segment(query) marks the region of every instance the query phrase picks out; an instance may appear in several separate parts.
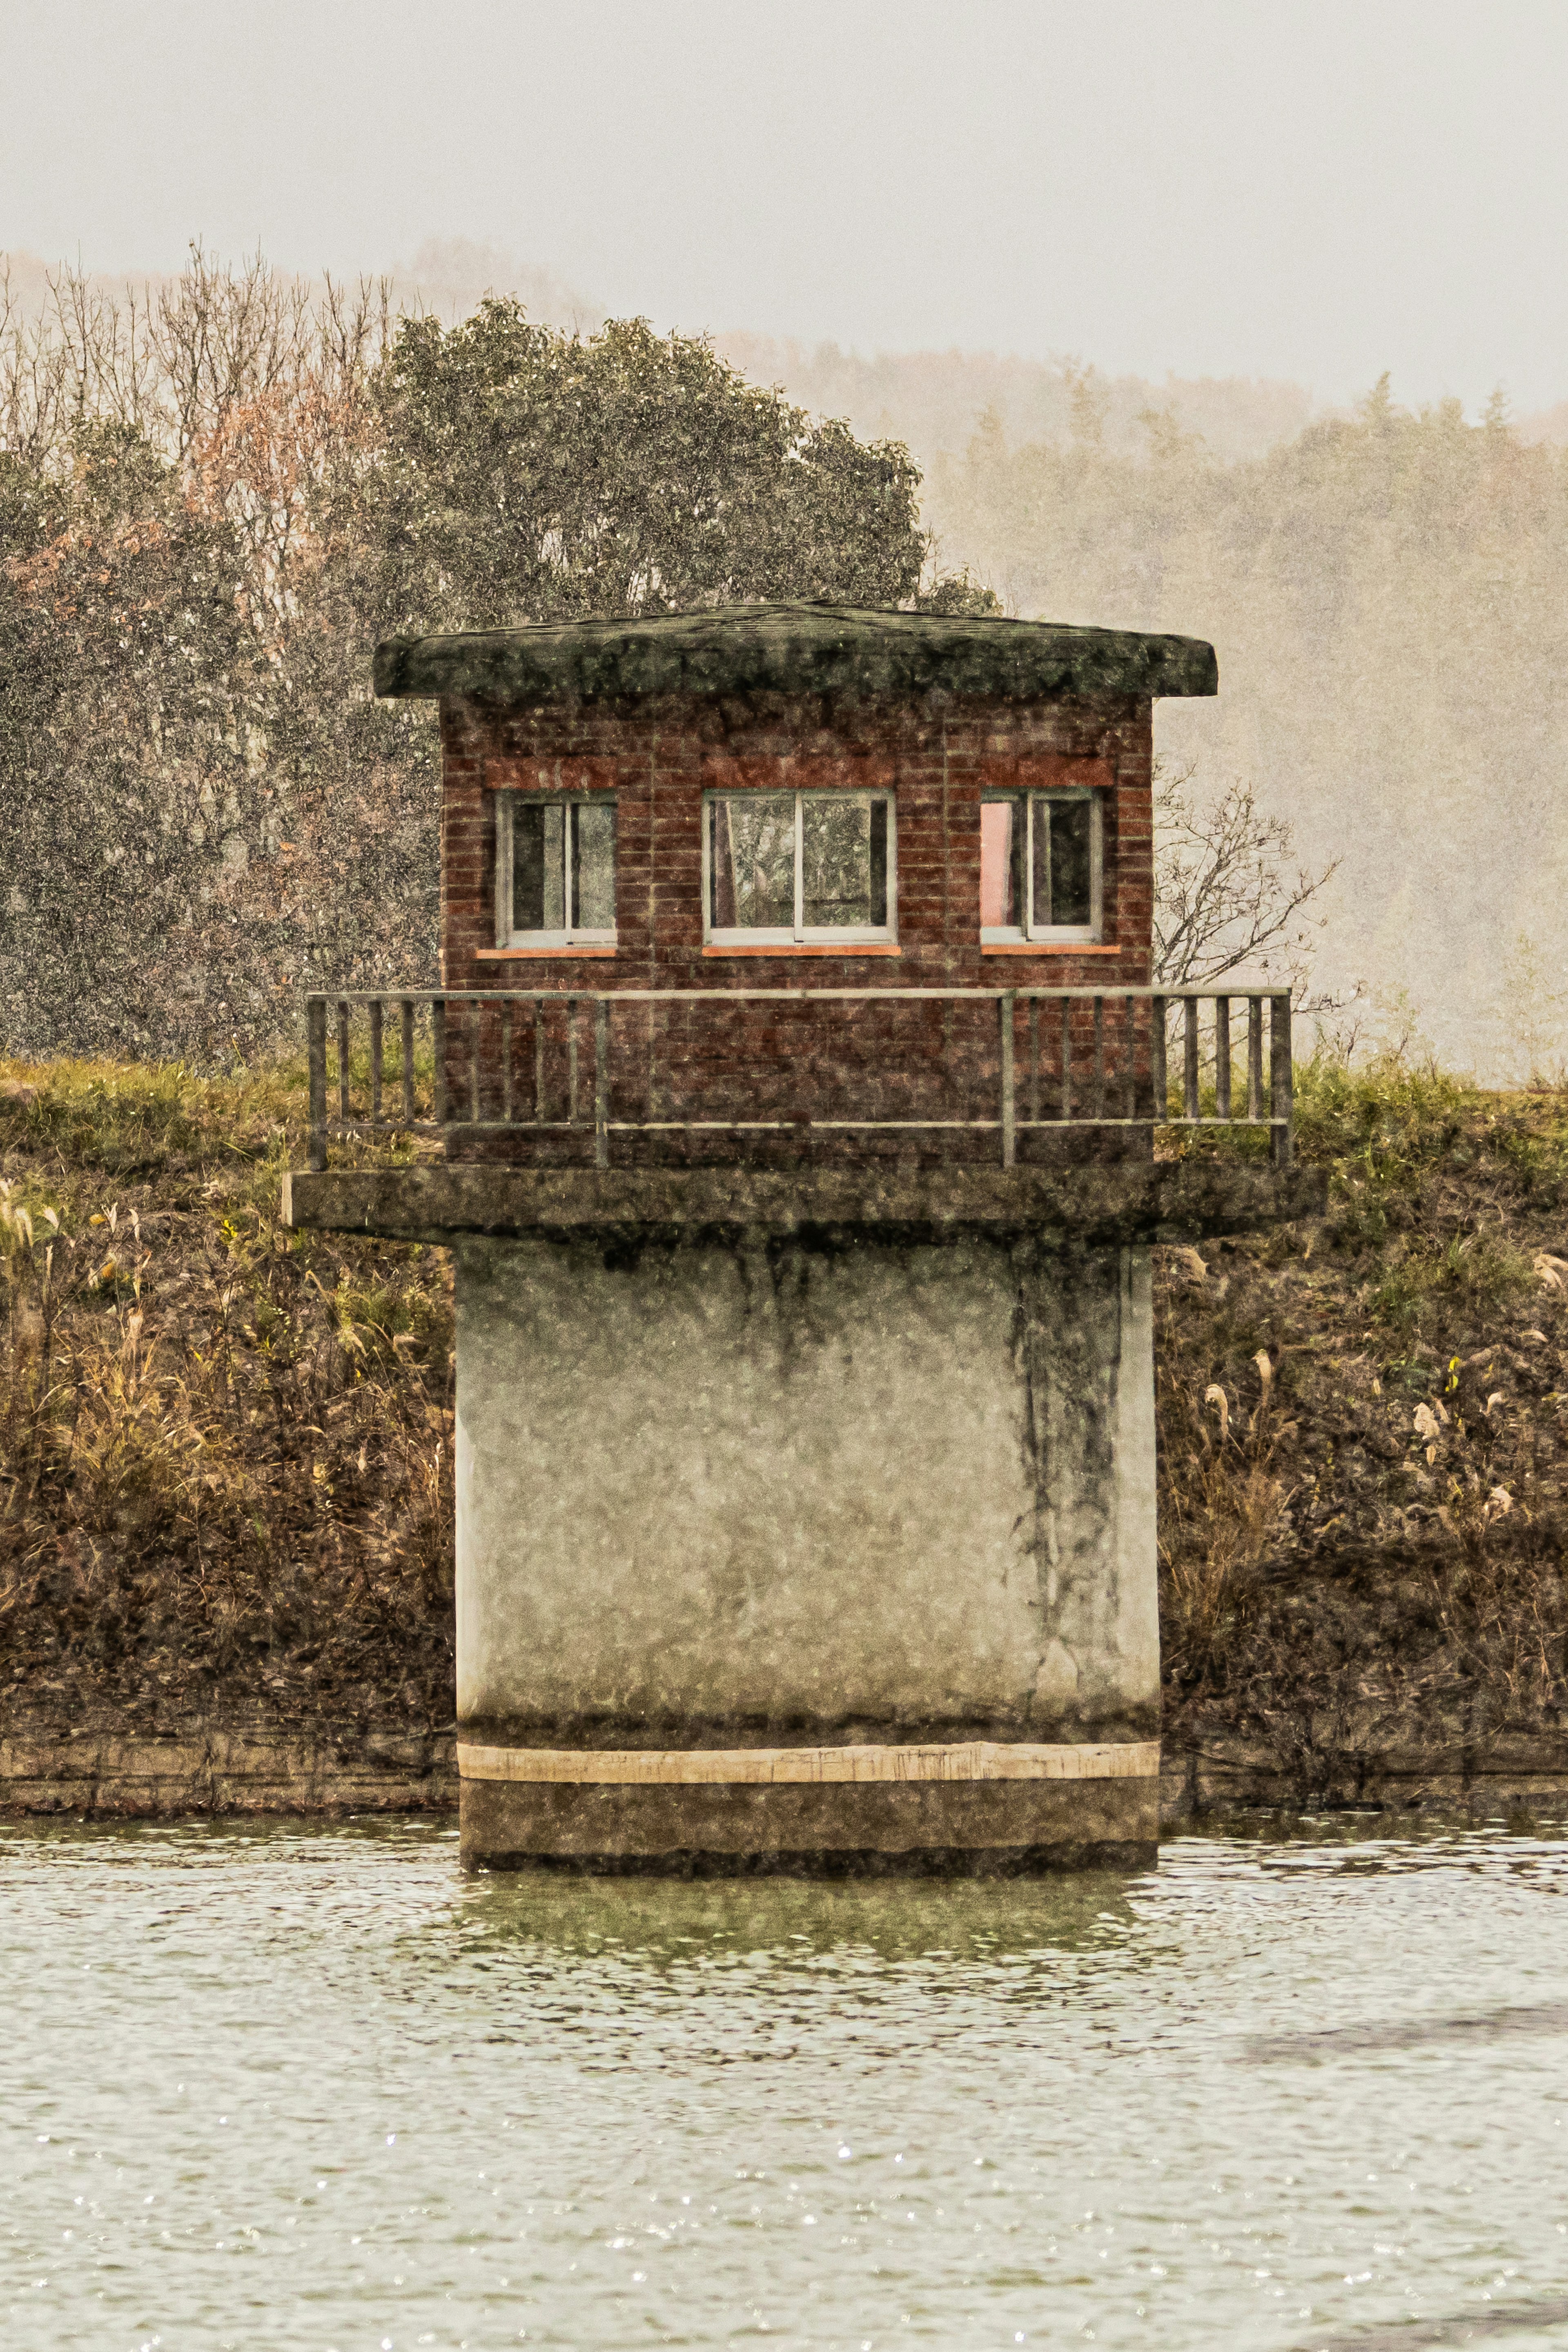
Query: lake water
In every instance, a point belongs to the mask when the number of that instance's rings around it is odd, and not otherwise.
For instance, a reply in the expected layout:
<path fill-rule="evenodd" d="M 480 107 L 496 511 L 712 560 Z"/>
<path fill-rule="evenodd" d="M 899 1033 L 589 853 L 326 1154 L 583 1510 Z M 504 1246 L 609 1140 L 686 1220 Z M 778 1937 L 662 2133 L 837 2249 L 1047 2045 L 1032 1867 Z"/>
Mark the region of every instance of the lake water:
<path fill-rule="evenodd" d="M 9 2352 L 547 2347 L 1145 2347 L 1152 2352 L 1497 2342 L 1520 2351 L 1568 2347 L 1568 1842 L 1560 1824 L 1414 1830 L 1368 1818 L 1173 1840 L 1156 1870 L 1020 1884 L 677 1885 L 461 1875 L 450 1828 L 405 1825 L 0 1828 L 0 2338 Z"/>

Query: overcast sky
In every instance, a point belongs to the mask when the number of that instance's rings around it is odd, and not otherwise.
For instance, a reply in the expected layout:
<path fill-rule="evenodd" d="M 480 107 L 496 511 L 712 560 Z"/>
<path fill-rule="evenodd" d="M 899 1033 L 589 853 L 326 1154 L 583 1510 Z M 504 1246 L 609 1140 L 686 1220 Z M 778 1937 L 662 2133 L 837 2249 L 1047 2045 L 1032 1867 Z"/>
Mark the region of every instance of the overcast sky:
<path fill-rule="evenodd" d="M 1568 6 L 1561 0 L 5 0 L 0 11 L 0 245 L 110 270 L 176 268 L 193 235 L 225 255 L 256 247 L 289 268 L 387 269 L 434 236 L 489 242 L 659 325 L 832 339 L 865 352 L 952 346 L 1078 356 L 1114 372 L 1287 375 L 1337 401 L 1389 370 L 1405 401 L 1458 393 L 1473 410 L 1500 380 L 1522 412 L 1568 396 Z"/>

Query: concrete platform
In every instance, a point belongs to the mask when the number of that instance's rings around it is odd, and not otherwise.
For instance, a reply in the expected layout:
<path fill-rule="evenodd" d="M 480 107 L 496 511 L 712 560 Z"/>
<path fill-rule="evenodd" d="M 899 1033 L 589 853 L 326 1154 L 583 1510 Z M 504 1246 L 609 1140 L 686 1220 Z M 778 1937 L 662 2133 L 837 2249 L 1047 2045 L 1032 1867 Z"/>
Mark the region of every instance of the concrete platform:
<path fill-rule="evenodd" d="M 297 1230 L 344 1231 L 440 1244 L 463 1236 L 532 1236 L 629 1243 L 874 1232 L 883 1241 L 936 1241 L 962 1233 L 1015 1234 L 1100 1248 L 1194 1241 L 1208 1235 L 1263 1231 L 1278 1223 L 1321 1215 L 1326 1204 L 1325 1171 L 1203 1158 L 1069 1169 L 808 1170 L 789 1172 L 721 1170 L 543 1171 L 450 1161 L 414 1168 L 286 1173 L 283 1185 L 282 1221 Z"/>
<path fill-rule="evenodd" d="M 1159 1838 L 1160 1769 L 1152 1331 L 1149 1246 L 1320 1213 L 1324 1181 L 1315 1172 L 1203 1160 L 1046 1169 L 545 1171 L 470 1163 L 291 1176 L 284 1200 L 290 1224 L 450 1244 L 457 1255 L 457 1682 L 462 1851 L 468 1864 L 655 1872 L 1015 1871 L 1152 1857 Z"/>

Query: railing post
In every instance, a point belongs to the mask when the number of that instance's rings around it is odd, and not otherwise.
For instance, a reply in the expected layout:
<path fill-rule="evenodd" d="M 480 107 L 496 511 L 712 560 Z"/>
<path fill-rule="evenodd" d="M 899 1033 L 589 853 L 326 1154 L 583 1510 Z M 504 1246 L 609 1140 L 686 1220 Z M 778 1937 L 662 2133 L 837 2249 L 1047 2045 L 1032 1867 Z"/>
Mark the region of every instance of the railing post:
<path fill-rule="evenodd" d="M 371 1113 L 373 1131 L 378 1129 L 383 1122 L 384 1042 L 382 1001 L 378 998 L 370 1005 L 371 1087 L 372 1094 Z"/>
<path fill-rule="evenodd" d="M 1166 1056 L 1166 1035 L 1167 1001 L 1162 994 L 1151 998 L 1150 1060 L 1153 1120 L 1157 1123 L 1165 1121 L 1168 1112 L 1168 1080 Z"/>
<path fill-rule="evenodd" d="M 1270 1001 L 1270 1082 L 1273 1157 L 1276 1165 L 1282 1168 L 1292 1163 L 1293 1076 L 1291 1056 L 1291 1008 L 1289 992 L 1274 995 Z"/>
<path fill-rule="evenodd" d="M 337 1012 L 337 1045 L 339 1107 L 341 1118 L 346 1123 L 351 1114 L 350 1076 L 350 1007 L 346 999 L 339 999 Z"/>
<path fill-rule="evenodd" d="M 595 1162 L 597 1169 L 607 1169 L 609 1164 L 608 1104 L 608 1044 L 609 1000 L 601 994 L 595 1003 Z"/>
<path fill-rule="evenodd" d="M 434 1059 L 433 1086 L 433 1123 L 439 1131 L 447 1122 L 446 1003 L 437 997 L 432 1003 L 431 1012 Z"/>
<path fill-rule="evenodd" d="M 1195 1122 L 1199 1119 L 1201 1109 L 1199 1081 L 1199 1018 L 1197 999 L 1189 995 L 1184 1004 L 1184 1115 L 1186 1120 Z"/>
<path fill-rule="evenodd" d="M 1002 1166 L 1011 1169 L 1016 1163 L 1015 992 L 1006 991 L 998 999 L 1000 1058 Z"/>
<path fill-rule="evenodd" d="M 1255 1123 L 1263 1119 L 1262 1084 L 1262 999 L 1255 994 L 1248 998 L 1248 1062 L 1247 1066 L 1248 1120 Z"/>
<path fill-rule="evenodd" d="M 327 1087 L 326 1065 L 327 1005 L 325 996 L 312 993 L 307 997 L 307 1024 L 309 1085 L 309 1168 L 320 1173 L 327 1168 Z"/>
<path fill-rule="evenodd" d="M 1227 995 L 1220 994 L 1215 1000 L 1215 1041 L 1216 1080 L 1216 1114 L 1219 1118 L 1228 1122 L 1232 1114 L 1230 1015 L 1230 1001 Z"/>
<path fill-rule="evenodd" d="M 412 1129 L 416 1117 L 414 1068 L 415 1055 L 415 1007 L 411 999 L 400 999 L 400 1032 L 403 1123 L 405 1128 Z"/>

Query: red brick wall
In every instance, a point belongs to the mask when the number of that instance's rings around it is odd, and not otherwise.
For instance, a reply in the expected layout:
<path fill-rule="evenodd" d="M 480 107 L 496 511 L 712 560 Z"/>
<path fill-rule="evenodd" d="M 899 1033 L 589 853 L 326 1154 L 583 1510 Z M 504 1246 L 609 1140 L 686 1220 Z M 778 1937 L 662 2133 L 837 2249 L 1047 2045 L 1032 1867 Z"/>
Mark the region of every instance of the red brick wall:
<path fill-rule="evenodd" d="M 447 987 L 550 990 L 966 987 L 1123 988 L 1149 983 L 1152 912 L 1152 716 L 1148 704 L 1105 709 L 962 707 L 824 720 L 820 706 L 778 706 L 763 715 L 705 705 L 645 709 L 635 718 L 491 709 L 452 698 L 443 704 L 442 973 Z M 614 1116 L 978 1118 L 995 1112 L 997 1016 L 993 1006 L 912 1007 L 898 1016 L 758 1004 L 719 1018 L 629 1007 L 614 1021 Z M 700 813 L 705 789 L 891 786 L 897 815 L 897 950 L 704 950 Z M 980 807 L 982 789 L 1104 779 L 1104 951 L 982 951 L 979 932 Z M 617 949 L 612 955 L 559 951 L 495 958 L 496 791 L 614 789 L 617 799 Z M 994 1158 L 995 1138 L 950 1129 L 945 1135 L 816 1138 L 809 1156 Z M 1058 1017 L 1043 1009 L 1034 1025 L 1019 1012 L 1020 1086 L 1048 1093 L 1053 1066 L 1040 1041 Z M 700 1147 L 701 1158 L 801 1158 L 802 1137 L 756 1135 Z M 1074 1013 L 1074 1061 L 1092 1082 L 1092 1012 Z M 560 1016 L 543 1051 L 549 1082 L 565 1084 L 565 1036 Z M 580 1158 L 575 1139 L 530 1138 L 529 1157 Z M 520 1027 L 512 1042 L 520 1089 L 537 1066 Z M 500 1033 L 491 1021 L 480 1052 L 492 1088 Z M 591 1029 L 584 1024 L 578 1043 L 591 1117 Z M 1110 1024 L 1106 1056 L 1118 1111 L 1121 1063 Z M 616 1159 L 650 1155 L 650 1141 L 617 1138 Z M 665 1138 L 658 1157 L 692 1156 L 691 1140 Z M 1050 1139 L 1025 1137 L 1019 1157 L 1038 1157 Z"/>

